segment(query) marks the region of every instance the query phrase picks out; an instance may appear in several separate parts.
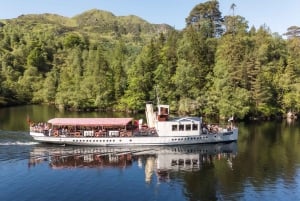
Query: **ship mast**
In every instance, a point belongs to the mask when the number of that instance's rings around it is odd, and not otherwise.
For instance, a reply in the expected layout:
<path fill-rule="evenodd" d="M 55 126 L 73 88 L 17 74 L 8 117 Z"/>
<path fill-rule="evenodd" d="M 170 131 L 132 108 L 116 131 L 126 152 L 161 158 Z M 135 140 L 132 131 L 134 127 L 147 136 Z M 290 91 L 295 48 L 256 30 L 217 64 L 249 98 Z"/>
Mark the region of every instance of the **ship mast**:
<path fill-rule="evenodd" d="M 157 107 L 160 103 L 159 95 L 158 91 L 158 87 L 156 85 L 155 89 L 157 101 Z"/>

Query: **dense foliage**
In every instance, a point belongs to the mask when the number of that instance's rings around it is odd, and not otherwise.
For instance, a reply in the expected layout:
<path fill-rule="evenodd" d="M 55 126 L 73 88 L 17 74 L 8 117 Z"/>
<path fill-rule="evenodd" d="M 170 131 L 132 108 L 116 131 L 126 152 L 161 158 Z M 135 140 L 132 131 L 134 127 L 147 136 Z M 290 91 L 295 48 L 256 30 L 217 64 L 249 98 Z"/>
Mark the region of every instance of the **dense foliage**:
<path fill-rule="evenodd" d="M 288 111 L 299 112 L 300 108 L 300 28 L 296 26 L 289 27 L 285 39 L 264 26 L 257 28 L 249 28 L 245 18 L 237 15 L 222 16 L 218 1 L 210 1 L 194 6 L 186 20 L 186 29 L 179 31 L 167 25 L 153 25 L 135 16 L 117 17 L 107 11 L 91 10 L 72 18 L 49 14 L 37 15 L 24 15 L 15 19 L 1 20 L 0 27 L 0 106 L 34 103 L 48 103 L 64 109 L 85 110 L 89 109 L 138 111 L 143 110 L 146 101 L 155 101 L 158 95 L 161 103 L 170 104 L 174 112 L 228 117 L 233 115 L 239 118 L 254 117 L 270 117 L 283 114 Z"/>

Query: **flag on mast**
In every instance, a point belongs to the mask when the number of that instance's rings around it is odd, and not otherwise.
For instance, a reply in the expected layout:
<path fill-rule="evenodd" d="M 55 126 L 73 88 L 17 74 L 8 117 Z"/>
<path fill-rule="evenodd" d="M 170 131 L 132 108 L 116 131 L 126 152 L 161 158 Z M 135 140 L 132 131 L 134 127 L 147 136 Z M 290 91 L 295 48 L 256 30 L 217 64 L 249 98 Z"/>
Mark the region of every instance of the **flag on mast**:
<path fill-rule="evenodd" d="M 234 120 L 234 117 L 232 115 L 228 120 L 228 122 L 230 122 Z"/>
<path fill-rule="evenodd" d="M 27 115 L 26 120 L 29 125 L 31 124 L 31 121 L 29 115 Z"/>

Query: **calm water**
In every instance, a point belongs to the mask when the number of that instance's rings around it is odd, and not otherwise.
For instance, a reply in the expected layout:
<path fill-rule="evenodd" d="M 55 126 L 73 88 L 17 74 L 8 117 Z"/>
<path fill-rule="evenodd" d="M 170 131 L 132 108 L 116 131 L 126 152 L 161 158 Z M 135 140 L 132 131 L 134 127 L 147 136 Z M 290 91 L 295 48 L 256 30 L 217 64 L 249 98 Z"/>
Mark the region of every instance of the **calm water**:
<path fill-rule="evenodd" d="M 238 142 L 225 144 L 169 147 L 103 148 L 95 147 L 50 146 L 33 142 L 27 130 L 26 117 L 28 116 L 35 121 L 45 121 L 50 118 L 56 117 L 73 116 L 87 117 L 106 116 L 106 114 L 92 113 L 61 113 L 52 108 L 45 106 L 23 106 L 0 109 L 0 201 L 7 201 L 34 201 L 73 200 L 71 201 L 116 200 L 192 200 L 300 200 L 300 125 L 299 120 L 288 124 L 287 121 L 244 124 L 246 123 L 239 123 L 240 133 Z M 122 114 L 111 114 L 115 116 L 122 116 Z"/>

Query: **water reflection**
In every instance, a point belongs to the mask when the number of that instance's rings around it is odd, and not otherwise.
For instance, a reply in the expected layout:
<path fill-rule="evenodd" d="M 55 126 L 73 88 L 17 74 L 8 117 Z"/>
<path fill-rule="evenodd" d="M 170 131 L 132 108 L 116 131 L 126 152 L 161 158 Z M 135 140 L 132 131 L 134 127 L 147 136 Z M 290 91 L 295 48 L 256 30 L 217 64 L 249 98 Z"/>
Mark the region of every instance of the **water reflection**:
<path fill-rule="evenodd" d="M 85 191 L 94 196 L 92 200 L 97 200 L 100 196 L 104 200 L 121 200 L 116 196 L 123 195 L 128 195 L 128 200 L 242 200 L 300 200 L 300 123 L 299 119 L 291 121 L 245 122 L 239 122 L 238 156 L 236 156 L 236 143 L 232 148 L 228 145 L 222 145 L 220 150 L 217 145 L 200 146 L 168 147 L 164 150 L 158 147 L 144 147 L 138 150 L 131 149 L 125 150 L 115 148 L 83 147 L 67 147 L 47 146 L 33 142 L 28 133 L 28 127 L 25 116 L 29 115 L 33 121 L 38 120 L 45 120 L 55 117 L 98 117 L 102 115 L 97 113 L 73 113 L 69 112 L 61 113 L 47 106 L 21 106 L 23 107 L 0 108 L 0 166 L 1 172 L 0 197 L 6 195 L 3 200 L 14 200 L 18 195 L 26 200 L 61 200 L 60 196 L 55 198 L 50 189 L 58 195 L 66 195 L 73 200 L 87 200 Z M 175 164 L 172 160 L 161 160 L 167 158 L 167 151 L 172 156 L 179 157 L 185 154 L 192 158 L 194 154 L 200 159 L 198 165 Z M 90 190 L 90 186 L 100 186 L 105 190 L 99 191 Z M 83 190 L 77 188 L 83 181 L 88 183 Z M 25 161 L 30 167 L 30 171 L 23 171 Z M 61 185 L 68 185 L 70 190 L 57 187 Z M 34 199 L 24 198 L 25 195 L 34 195 Z M 100 157 L 101 161 L 96 161 L 98 155 Z M 45 186 L 45 190 L 36 187 Z M 158 170 L 162 170 L 159 177 Z M 30 161 L 27 160 L 30 152 Z M 36 197 L 39 192 L 41 197 Z M 141 196 L 136 196 L 137 192 Z M 79 193 L 74 195 L 75 191 Z"/>
<path fill-rule="evenodd" d="M 232 159 L 237 155 L 237 145 L 236 141 L 231 143 L 221 144 L 195 145 L 174 146 L 136 147 L 69 147 L 47 146 L 42 145 L 33 147 L 30 153 L 30 158 L 28 164 L 30 168 L 42 163 L 49 163 L 49 167 L 53 169 L 72 168 L 119 168 L 123 169 L 132 166 L 134 162 L 145 171 L 145 182 L 150 183 L 156 176 L 155 180 L 159 182 L 168 181 L 171 179 L 170 174 L 177 172 L 193 172 L 198 171 L 204 166 L 212 165 L 216 160 L 225 159 L 229 168 L 232 168 Z"/>

